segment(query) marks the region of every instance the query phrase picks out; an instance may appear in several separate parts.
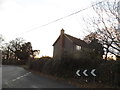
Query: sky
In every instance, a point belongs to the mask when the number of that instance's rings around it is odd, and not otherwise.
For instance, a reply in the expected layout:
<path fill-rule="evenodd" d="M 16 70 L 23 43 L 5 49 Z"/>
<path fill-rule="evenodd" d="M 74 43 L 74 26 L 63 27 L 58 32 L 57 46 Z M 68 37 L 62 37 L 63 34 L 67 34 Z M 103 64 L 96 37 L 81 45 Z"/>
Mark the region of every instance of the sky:
<path fill-rule="evenodd" d="M 22 37 L 27 41 L 31 42 L 33 47 L 33 49 L 39 49 L 40 51 L 40 56 L 53 56 L 53 44 L 60 34 L 60 30 L 63 28 L 67 34 L 71 35 L 75 37 L 83 39 L 82 38 L 89 33 L 85 31 L 85 29 L 86 24 L 83 20 L 84 17 L 86 19 L 94 16 L 94 12 L 91 8 L 74 15 L 63 19 L 58 21 L 54 23 L 49 24 L 43 27 L 40 27 L 50 22 L 60 18 L 68 15 L 75 12 L 83 9 L 87 7 L 91 6 L 92 3 L 96 2 L 96 0 L 0 0 L 0 34 L 2 34 L 5 38 L 6 41 L 9 41 L 14 39 L 18 37 Z"/>

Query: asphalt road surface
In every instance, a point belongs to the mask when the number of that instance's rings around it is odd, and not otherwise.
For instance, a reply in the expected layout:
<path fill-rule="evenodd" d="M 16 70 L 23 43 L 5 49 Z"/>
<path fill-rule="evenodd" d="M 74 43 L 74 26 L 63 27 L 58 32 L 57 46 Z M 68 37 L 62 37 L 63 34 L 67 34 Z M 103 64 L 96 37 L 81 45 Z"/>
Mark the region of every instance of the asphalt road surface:
<path fill-rule="evenodd" d="M 28 71 L 21 67 L 15 66 L 3 65 L 2 68 L 2 88 L 75 88 L 75 87 L 61 81 L 55 80 L 45 77 L 32 73 Z"/>

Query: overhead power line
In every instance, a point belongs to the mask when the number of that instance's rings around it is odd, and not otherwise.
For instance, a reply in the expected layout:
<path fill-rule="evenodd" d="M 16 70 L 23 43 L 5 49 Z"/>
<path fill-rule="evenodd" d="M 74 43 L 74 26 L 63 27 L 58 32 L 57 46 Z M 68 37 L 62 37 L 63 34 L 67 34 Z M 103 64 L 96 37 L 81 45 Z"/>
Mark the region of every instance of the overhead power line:
<path fill-rule="evenodd" d="M 37 29 L 48 25 L 59 21 L 66 18 L 74 15 L 79 13 L 88 9 L 101 3 L 105 1 L 106 0 L 104 0 L 102 1 L 90 6 L 80 10 L 70 14 L 57 19 L 42 25 L 31 29 L 22 33 L 19 34 L 19 35 L 27 33 Z"/>

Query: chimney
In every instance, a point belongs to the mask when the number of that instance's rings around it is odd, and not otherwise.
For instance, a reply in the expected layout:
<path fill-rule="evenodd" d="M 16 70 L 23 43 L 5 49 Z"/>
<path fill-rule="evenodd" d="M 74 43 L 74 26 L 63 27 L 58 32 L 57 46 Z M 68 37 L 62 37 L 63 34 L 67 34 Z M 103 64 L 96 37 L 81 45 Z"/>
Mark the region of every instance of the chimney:
<path fill-rule="evenodd" d="M 64 55 L 64 28 L 63 30 L 62 28 L 60 37 L 61 49 L 61 59 L 63 59 Z"/>
<path fill-rule="evenodd" d="M 64 29 L 61 30 L 61 35 L 65 34 L 64 33 Z"/>

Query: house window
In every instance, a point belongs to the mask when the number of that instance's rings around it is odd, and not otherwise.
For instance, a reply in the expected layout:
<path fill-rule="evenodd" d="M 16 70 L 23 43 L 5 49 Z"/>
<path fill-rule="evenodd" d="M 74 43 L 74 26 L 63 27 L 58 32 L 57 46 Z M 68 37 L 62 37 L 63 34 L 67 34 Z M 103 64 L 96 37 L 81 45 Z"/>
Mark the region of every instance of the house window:
<path fill-rule="evenodd" d="M 81 50 L 81 46 L 76 45 L 76 50 L 79 50 L 77 51 Z"/>

